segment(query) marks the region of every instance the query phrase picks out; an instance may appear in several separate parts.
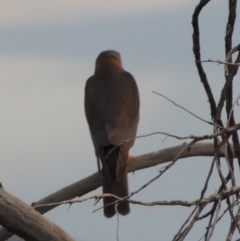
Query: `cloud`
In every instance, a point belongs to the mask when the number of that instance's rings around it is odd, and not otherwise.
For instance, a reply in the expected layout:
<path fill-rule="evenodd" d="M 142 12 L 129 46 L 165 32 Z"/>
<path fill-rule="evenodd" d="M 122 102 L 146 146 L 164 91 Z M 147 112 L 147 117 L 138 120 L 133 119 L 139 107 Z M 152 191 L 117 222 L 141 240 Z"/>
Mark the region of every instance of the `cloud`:
<path fill-rule="evenodd" d="M 1 1 L 0 6 L 0 28 L 4 28 L 14 26 L 19 26 L 23 25 L 32 26 L 68 24 L 79 22 L 89 18 L 93 19 L 101 16 L 108 17 L 128 14 L 141 13 L 151 11 L 156 11 L 157 9 L 165 11 L 168 10 L 174 10 L 180 7 L 183 7 L 192 2 L 189 0 L 183 0 L 179 1 L 173 0 L 156 0 L 142 1 L 136 0 L 130 1 L 124 0 L 120 1 L 102 0 L 103 1 L 95 0 L 89 1 L 85 0 L 81 1 L 74 0 L 62 1 L 57 0 L 45 1 L 47 0 L 39 1 L 24 0 L 20 1 L 12 0 L 14 1 Z"/>

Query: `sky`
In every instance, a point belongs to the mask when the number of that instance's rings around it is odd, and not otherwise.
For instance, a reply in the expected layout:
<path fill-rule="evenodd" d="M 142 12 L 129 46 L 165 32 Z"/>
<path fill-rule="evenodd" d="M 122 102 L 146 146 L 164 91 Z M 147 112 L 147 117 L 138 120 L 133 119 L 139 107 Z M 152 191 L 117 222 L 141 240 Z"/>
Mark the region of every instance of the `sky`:
<path fill-rule="evenodd" d="M 0 120 L 0 179 L 7 191 L 29 204 L 97 171 L 95 156 L 83 108 L 84 88 L 87 78 L 93 74 L 95 59 L 100 52 L 109 49 L 120 51 L 124 68 L 133 74 L 139 87 L 141 105 L 138 135 L 161 131 L 182 136 L 211 134 L 212 128 L 152 92 L 159 92 L 203 118 L 210 121 L 210 111 L 206 95 L 198 76 L 192 51 L 192 32 L 191 19 L 193 11 L 199 1 L 193 0 L 179 0 L 117 1 L 104 0 L 80 1 L 74 0 L 62 1 L 56 0 L 48 1 L 13 0 L 0 2 L 0 108 L 2 114 Z M 145 240 L 151 241 L 160 240 L 171 240 L 191 211 L 189 208 L 169 207 L 147 207 L 131 205 L 131 213 L 125 217 L 120 217 L 119 239 L 124 241 Z M 199 157 L 181 160 L 158 180 L 133 198 L 146 201 L 181 199 L 190 200 L 198 198 L 212 159 Z M 102 201 L 95 206 L 92 200 L 81 204 L 74 204 L 68 211 L 68 206 L 60 206 L 45 215 L 66 231 L 77 241 L 116 240 L 117 218 L 107 219 L 103 216 L 102 210 L 92 213 L 97 208 L 101 207 Z M 217 59 L 224 60 L 224 44 L 225 28 L 228 15 L 227 0 L 211 1 L 204 9 L 200 17 L 202 59 Z M 131 151 L 131 155 L 139 155 L 155 151 L 183 143 L 183 141 L 168 138 L 163 142 L 164 136 L 156 135 L 150 137 L 137 139 Z M 217 102 L 221 88 L 224 82 L 224 70 L 222 65 L 205 63 L 204 67 Z M 161 165 L 129 174 L 129 186 L 131 192 L 137 189 L 157 174 Z M 204 233 L 207 222 L 196 223 L 186 240 L 199 240 Z M 230 222 L 221 221 L 217 228 L 212 240 L 217 240 L 221 237 L 226 237 Z M 239 44 L 240 32 L 239 19 L 237 19 L 233 39 L 233 46 Z M 219 180 L 215 172 L 208 194 L 212 194 L 217 190 Z M 234 100 L 239 96 L 239 82 L 234 90 Z M 239 122 L 239 107 L 235 107 L 236 122 Z M 101 188 L 86 195 L 101 194 Z"/>

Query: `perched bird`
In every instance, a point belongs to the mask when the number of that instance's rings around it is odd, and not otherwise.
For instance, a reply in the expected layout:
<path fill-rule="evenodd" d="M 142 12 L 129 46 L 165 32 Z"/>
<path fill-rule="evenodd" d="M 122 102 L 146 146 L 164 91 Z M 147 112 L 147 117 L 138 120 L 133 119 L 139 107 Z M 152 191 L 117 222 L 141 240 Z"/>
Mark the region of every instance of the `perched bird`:
<path fill-rule="evenodd" d="M 127 165 L 129 149 L 134 145 L 134 139 L 124 143 L 123 142 L 136 136 L 137 129 L 139 118 L 139 95 L 136 83 L 132 75 L 123 69 L 120 54 L 112 50 L 108 50 L 100 53 L 96 60 L 94 75 L 87 80 L 85 88 L 85 112 L 98 163 L 98 167 L 100 168 L 99 158 L 101 160 L 103 185 L 103 193 L 110 193 L 120 197 L 124 197 L 128 195 Z M 104 215 L 111 218 L 116 213 L 114 205 L 107 205 L 117 200 L 110 197 L 104 198 Z M 130 212 L 129 202 L 121 202 L 117 208 L 119 214 L 126 215 Z"/>

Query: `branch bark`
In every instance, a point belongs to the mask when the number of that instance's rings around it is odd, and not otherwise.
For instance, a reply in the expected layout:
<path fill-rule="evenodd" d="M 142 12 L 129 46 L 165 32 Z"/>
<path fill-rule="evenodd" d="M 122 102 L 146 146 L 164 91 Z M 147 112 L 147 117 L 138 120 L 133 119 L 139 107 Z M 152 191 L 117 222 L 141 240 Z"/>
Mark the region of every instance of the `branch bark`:
<path fill-rule="evenodd" d="M 198 18 L 199 20 L 199 15 L 204 7 L 207 5 L 210 0 L 200 0 L 199 4 L 196 7 L 192 17 L 193 35 L 192 34 L 193 42 L 193 51 L 195 58 L 195 62 L 201 82 L 202 82 L 206 93 L 207 94 L 210 106 L 212 120 L 214 120 L 216 109 L 216 103 L 208 81 L 207 76 L 202 66 L 201 61 L 200 42 L 200 36 L 199 23 Z M 222 125 L 222 123 L 215 123 Z"/>
<path fill-rule="evenodd" d="M 1 188 L 0 189 L 0 205 L 1 209 L 0 216 L 0 224 L 2 225 L 10 231 L 14 233 L 28 241 L 54 241 L 58 240 L 59 241 L 74 241 L 74 239 L 69 236 L 66 232 L 46 218 L 33 209 L 30 211 L 31 207 L 26 204 L 8 193 Z"/>

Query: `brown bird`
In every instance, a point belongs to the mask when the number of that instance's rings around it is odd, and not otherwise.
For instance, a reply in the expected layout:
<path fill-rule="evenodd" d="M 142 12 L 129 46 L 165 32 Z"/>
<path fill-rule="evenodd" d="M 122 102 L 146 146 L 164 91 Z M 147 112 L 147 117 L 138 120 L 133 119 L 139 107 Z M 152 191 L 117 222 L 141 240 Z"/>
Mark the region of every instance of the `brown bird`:
<path fill-rule="evenodd" d="M 85 112 L 89 127 L 98 162 L 98 168 L 100 168 L 99 158 L 101 160 L 103 184 L 103 193 L 110 193 L 120 197 L 124 197 L 128 195 L 127 165 L 129 149 L 134 145 L 134 139 L 122 144 L 123 142 L 136 136 L 137 129 L 139 118 L 139 95 L 136 83 L 132 75 L 124 70 L 122 66 L 120 54 L 114 50 L 109 50 L 100 53 L 96 60 L 94 75 L 87 80 L 85 88 Z M 114 205 L 107 205 L 117 200 L 109 197 L 104 199 L 104 215 L 111 218 L 116 213 Z M 121 202 L 117 207 L 118 213 L 125 215 L 130 212 L 129 203 L 125 202 Z"/>

